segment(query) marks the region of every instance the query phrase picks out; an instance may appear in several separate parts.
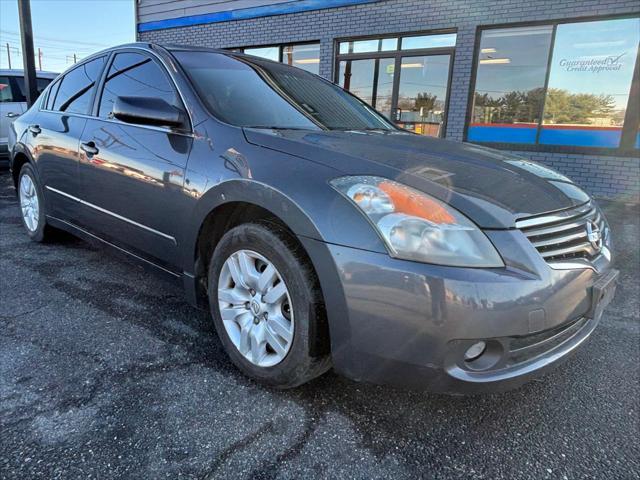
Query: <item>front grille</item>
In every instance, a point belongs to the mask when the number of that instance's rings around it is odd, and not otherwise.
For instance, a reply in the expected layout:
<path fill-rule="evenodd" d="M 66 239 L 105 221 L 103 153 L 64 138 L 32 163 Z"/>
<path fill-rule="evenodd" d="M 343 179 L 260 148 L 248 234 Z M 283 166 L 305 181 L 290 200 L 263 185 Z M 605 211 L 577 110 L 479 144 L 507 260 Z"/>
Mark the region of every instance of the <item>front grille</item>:
<path fill-rule="evenodd" d="M 587 224 L 591 223 L 599 228 L 602 238 L 602 242 L 606 243 L 608 235 L 608 228 L 604 218 L 594 204 L 591 201 L 580 206 L 548 214 L 523 219 L 516 221 L 516 227 L 523 232 L 546 261 L 550 262 L 580 258 L 591 259 L 597 256 L 601 249 L 591 243 L 588 238 Z"/>

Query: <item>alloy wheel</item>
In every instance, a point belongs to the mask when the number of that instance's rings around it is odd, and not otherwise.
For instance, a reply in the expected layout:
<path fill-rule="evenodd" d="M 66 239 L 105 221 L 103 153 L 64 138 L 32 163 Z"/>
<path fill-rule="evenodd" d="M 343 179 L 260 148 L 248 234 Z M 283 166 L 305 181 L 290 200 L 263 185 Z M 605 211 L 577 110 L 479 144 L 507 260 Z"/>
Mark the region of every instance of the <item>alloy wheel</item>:
<path fill-rule="evenodd" d="M 39 202 L 35 184 L 30 176 L 25 174 L 20 178 L 19 195 L 20 205 L 25 225 L 30 232 L 34 232 L 38 229 L 39 215 Z"/>
<path fill-rule="evenodd" d="M 291 347 L 293 341 L 294 325 L 293 311 L 289 292 L 283 278 L 273 264 L 265 256 L 250 250 L 239 250 L 227 258 L 219 275 L 218 292 L 219 311 L 228 336 L 236 348 L 248 361 L 257 366 L 268 367 L 278 364 L 285 358 Z"/>

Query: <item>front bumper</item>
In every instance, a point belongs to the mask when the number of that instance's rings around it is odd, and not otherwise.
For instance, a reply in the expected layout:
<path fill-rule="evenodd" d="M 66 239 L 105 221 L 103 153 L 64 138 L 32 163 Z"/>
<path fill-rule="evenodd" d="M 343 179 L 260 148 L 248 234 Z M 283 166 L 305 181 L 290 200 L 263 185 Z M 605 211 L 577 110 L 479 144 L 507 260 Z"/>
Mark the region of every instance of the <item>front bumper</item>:
<path fill-rule="evenodd" d="M 394 259 L 383 254 L 308 240 L 303 241 L 316 266 L 324 246 L 329 254 L 318 271 L 328 311 L 334 367 L 338 372 L 357 380 L 449 393 L 493 392 L 514 388 L 542 373 L 565 358 L 587 339 L 598 323 L 598 318 L 590 318 L 592 285 L 609 269 L 609 260 L 598 265 L 599 270 L 589 268 L 581 269 L 555 270 L 549 267 L 519 231 L 502 231 L 490 234 L 495 245 L 504 244 L 506 269 L 480 269 L 436 266 Z M 464 360 L 464 352 L 478 340 L 486 343 L 483 360 L 474 364 Z"/>

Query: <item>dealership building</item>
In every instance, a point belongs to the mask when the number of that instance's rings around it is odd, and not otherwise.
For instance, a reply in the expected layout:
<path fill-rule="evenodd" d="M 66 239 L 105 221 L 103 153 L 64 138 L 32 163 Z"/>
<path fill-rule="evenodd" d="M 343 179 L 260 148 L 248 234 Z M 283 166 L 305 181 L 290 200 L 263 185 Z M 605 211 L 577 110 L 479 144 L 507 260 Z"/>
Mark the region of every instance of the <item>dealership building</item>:
<path fill-rule="evenodd" d="M 200 0 L 137 0 L 137 28 L 139 41 L 195 45 L 236 50 L 290 64 L 328 78 L 369 103 L 401 127 L 420 134 L 480 144 L 517 154 L 548 165 L 571 177 L 596 196 L 638 201 L 640 189 L 640 77 L 639 73 L 640 7 L 637 0 L 293 0 Z"/>

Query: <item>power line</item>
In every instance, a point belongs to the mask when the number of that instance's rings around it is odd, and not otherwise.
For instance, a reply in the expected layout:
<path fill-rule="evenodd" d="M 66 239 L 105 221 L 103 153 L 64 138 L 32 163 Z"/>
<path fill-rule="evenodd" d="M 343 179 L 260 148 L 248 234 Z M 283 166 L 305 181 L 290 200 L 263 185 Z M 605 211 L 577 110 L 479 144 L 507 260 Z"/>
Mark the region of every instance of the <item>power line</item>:
<path fill-rule="evenodd" d="M 34 36 L 34 39 L 38 39 L 55 42 L 62 43 L 71 43 L 79 45 L 84 45 L 88 46 L 101 47 L 105 48 L 109 46 L 108 44 L 91 42 L 75 41 L 70 42 L 69 40 L 61 38 L 40 36 Z M 19 33 L 13 31 L 0 29 L 0 33 L 11 35 L 15 35 L 19 36 Z"/>

